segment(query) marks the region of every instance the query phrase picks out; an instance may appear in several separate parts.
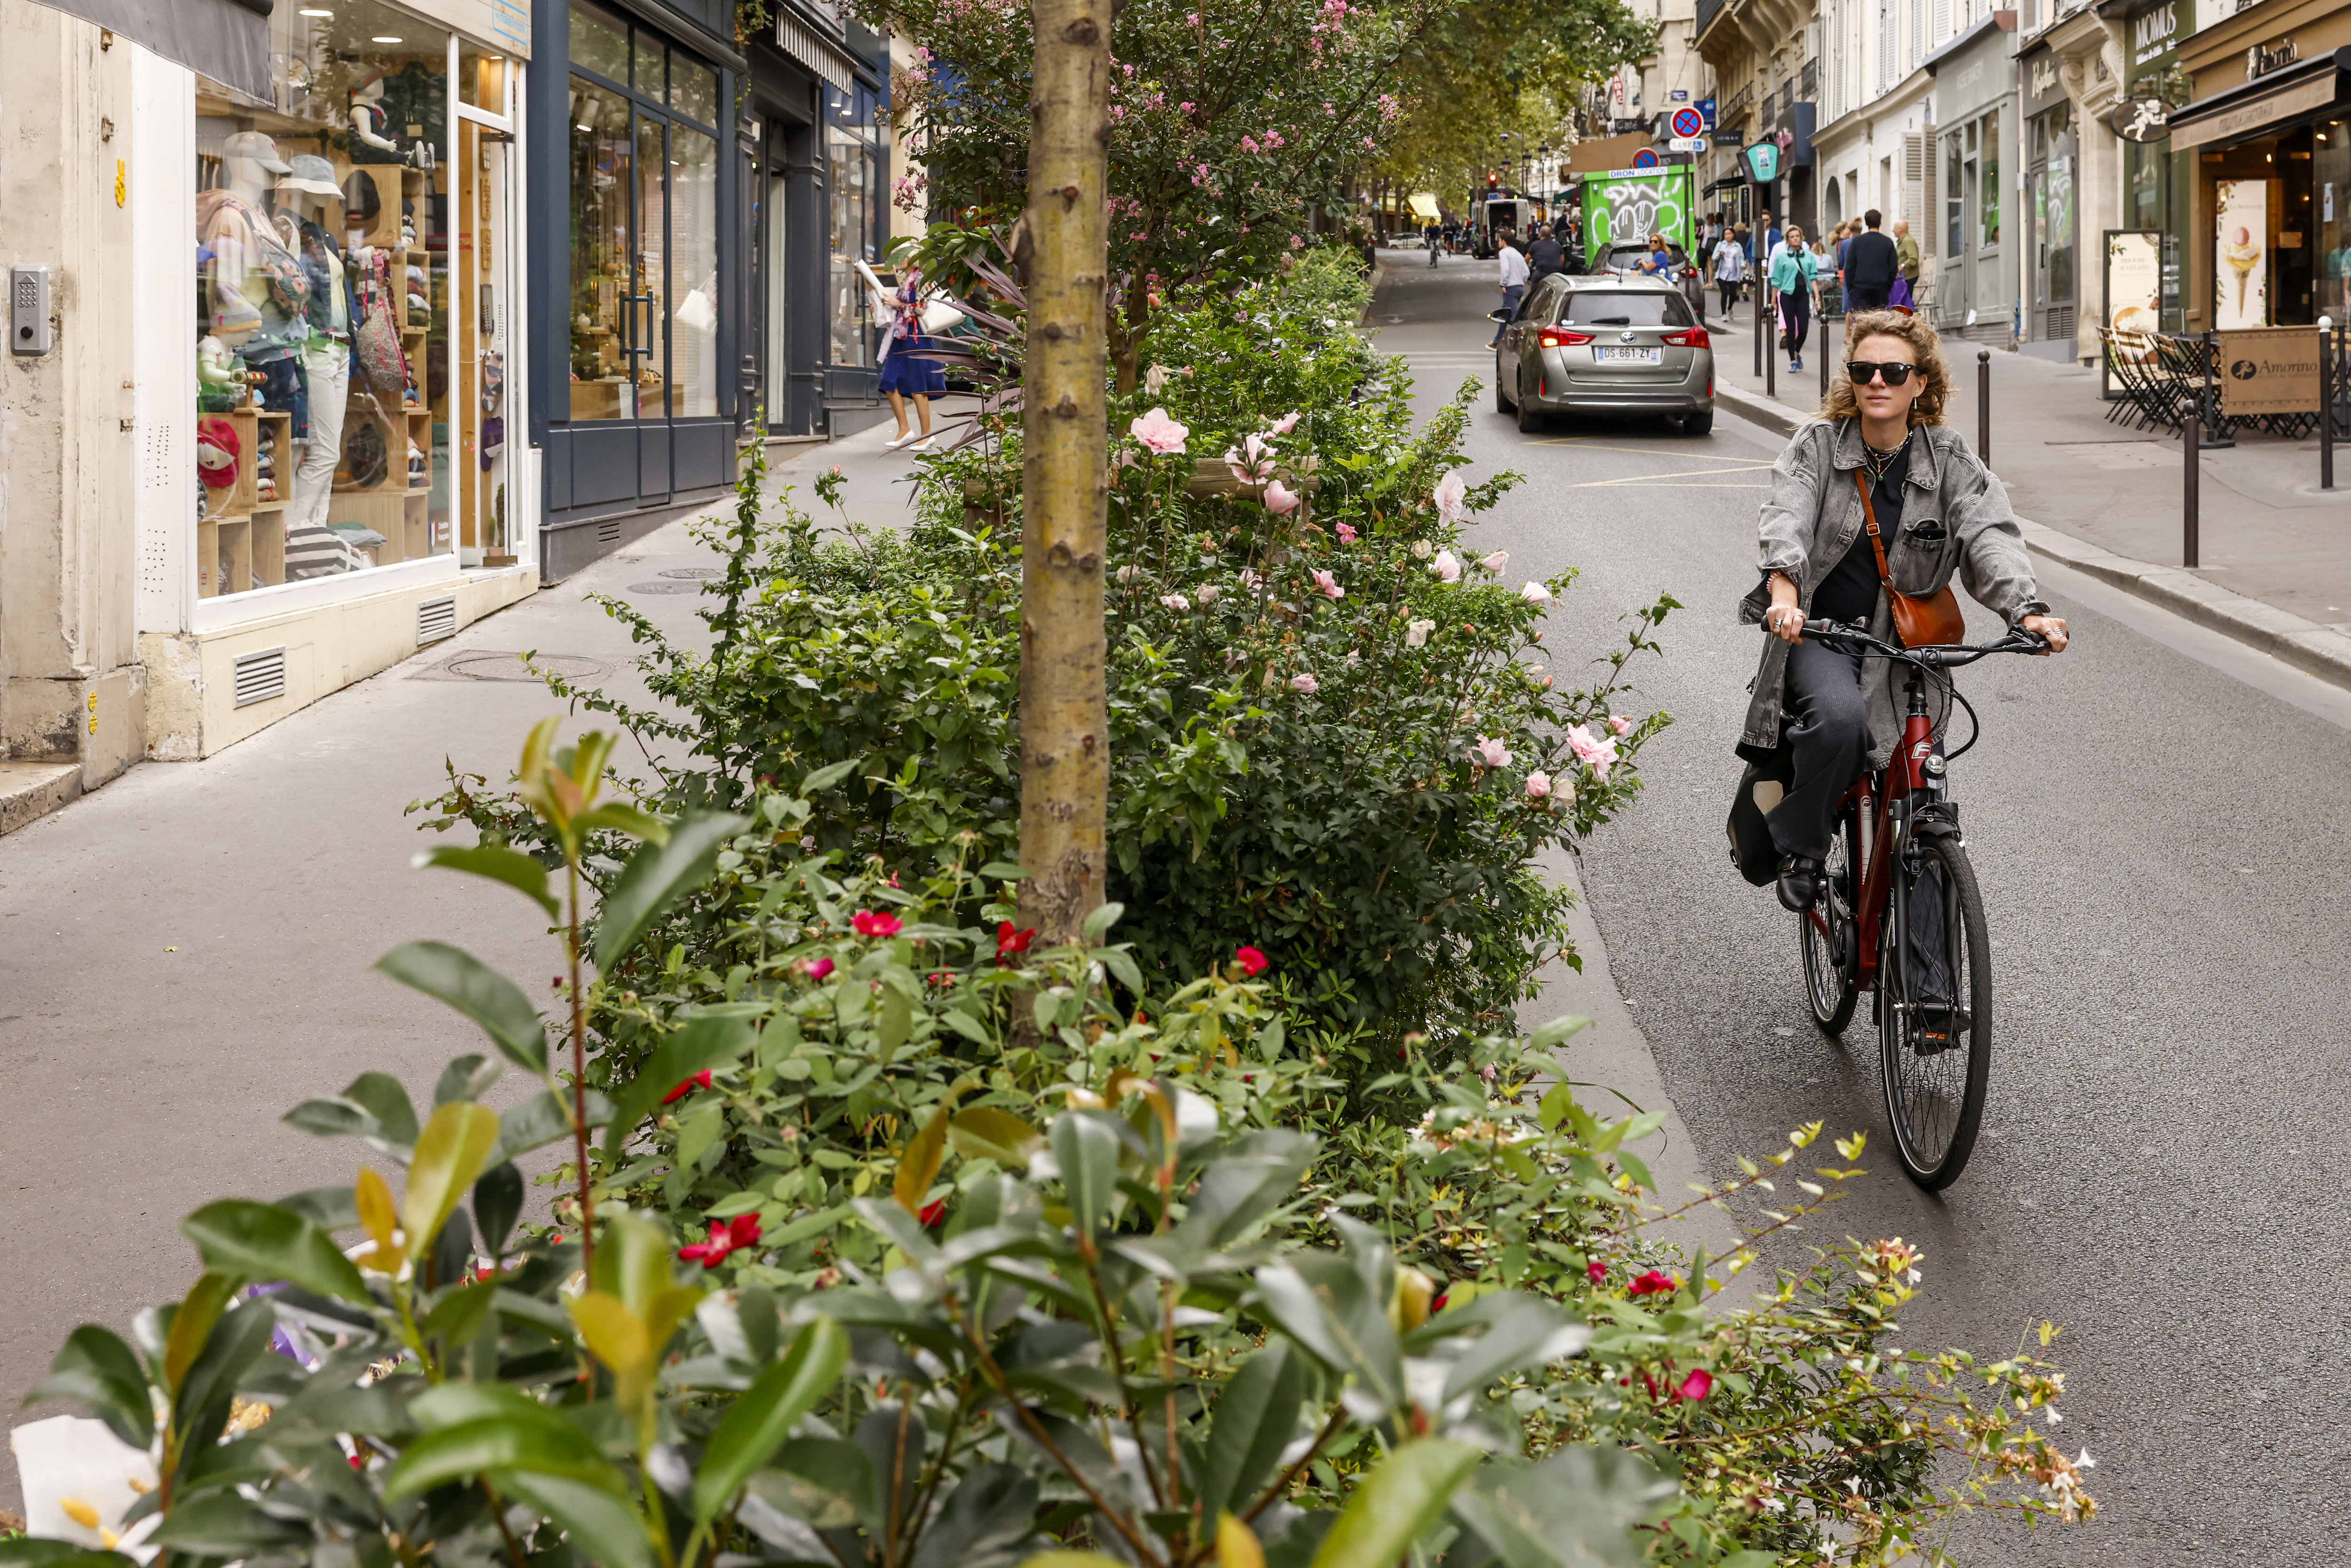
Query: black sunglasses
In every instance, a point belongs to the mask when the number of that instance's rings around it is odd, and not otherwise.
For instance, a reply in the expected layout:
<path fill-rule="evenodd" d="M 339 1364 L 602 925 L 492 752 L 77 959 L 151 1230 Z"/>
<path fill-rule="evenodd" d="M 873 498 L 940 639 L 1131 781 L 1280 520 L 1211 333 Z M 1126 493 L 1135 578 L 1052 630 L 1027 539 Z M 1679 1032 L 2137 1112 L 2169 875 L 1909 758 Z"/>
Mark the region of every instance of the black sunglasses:
<path fill-rule="evenodd" d="M 1847 361 L 1845 367 L 1850 382 L 1856 386 L 1866 384 L 1880 376 L 1888 388 L 1897 388 L 1904 385 L 1917 367 L 1912 364 L 1898 362 L 1876 363 L 1867 361 Z"/>

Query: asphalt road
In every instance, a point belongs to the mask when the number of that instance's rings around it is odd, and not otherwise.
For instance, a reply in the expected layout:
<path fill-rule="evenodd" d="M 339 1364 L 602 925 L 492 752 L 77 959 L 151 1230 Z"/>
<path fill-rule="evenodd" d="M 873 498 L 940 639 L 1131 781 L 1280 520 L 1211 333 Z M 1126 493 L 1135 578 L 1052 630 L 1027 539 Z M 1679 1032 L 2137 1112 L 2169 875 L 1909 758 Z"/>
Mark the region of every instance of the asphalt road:
<path fill-rule="evenodd" d="M 1379 347 L 1411 357 L 1426 401 L 1481 377 L 1469 444 L 1476 474 L 1516 468 L 1527 481 L 1478 528 L 1478 547 L 1509 549 L 1513 576 L 1583 572 L 1553 620 L 1558 672 L 1614 643 L 1619 614 L 1667 591 L 1684 603 L 1637 683 L 1677 722 L 1646 751 L 1641 803 L 1587 846 L 1582 871 L 1614 974 L 1698 1148 L 1720 1173 L 1812 1119 L 1870 1134 L 1872 1176 L 1815 1228 L 1823 1239 L 1900 1235 L 1925 1249 L 1926 1294 L 1906 1315 L 1904 1343 L 2007 1354 L 2044 1318 L 2063 1324 L 2067 1447 L 2090 1449 L 2101 1516 L 2085 1529 L 2035 1532 L 1988 1516 L 1963 1525 L 1957 1543 L 1970 1562 L 2009 1564 L 2277 1564 L 2332 1560 L 2351 1436 L 2341 1389 L 2346 1347 L 2336 1273 L 2351 1251 L 2351 1093 L 2344 1063 L 2351 953 L 2343 910 L 2351 865 L 2351 696 L 2088 580 L 2053 570 L 2043 588 L 2074 627 L 2074 647 L 2054 660 L 1993 659 L 1960 676 L 1988 733 L 1951 773 L 1993 931 L 1994 1053 L 1986 1132 L 1962 1180 L 1938 1197 L 1910 1188 L 1889 1154 L 1867 1008 L 1840 1043 L 1815 1030 L 1803 1000 L 1793 921 L 1729 866 L 1722 825 L 1740 767 L 1732 753 L 1761 633 L 1735 624 L 1735 601 L 1753 581 L 1755 517 L 1780 438 L 1723 413 L 1710 437 L 1684 437 L 1659 424 L 1579 420 L 1528 438 L 1494 408 L 1484 313 L 1496 300 L 1491 266 L 1398 256 L 1371 319 Z M 1971 632 L 1997 628 L 1970 605 Z"/>

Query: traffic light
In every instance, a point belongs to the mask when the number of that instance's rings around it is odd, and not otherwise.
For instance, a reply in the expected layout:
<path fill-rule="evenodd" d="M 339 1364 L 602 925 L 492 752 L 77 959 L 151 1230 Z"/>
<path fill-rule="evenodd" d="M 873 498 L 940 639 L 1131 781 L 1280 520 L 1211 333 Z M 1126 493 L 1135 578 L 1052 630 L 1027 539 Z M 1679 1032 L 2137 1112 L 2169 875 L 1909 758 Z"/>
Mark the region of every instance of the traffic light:
<path fill-rule="evenodd" d="M 1489 193 L 1499 188 L 1499 173 L 1490 170 L 1486 176 L 1486 184 Z"/>

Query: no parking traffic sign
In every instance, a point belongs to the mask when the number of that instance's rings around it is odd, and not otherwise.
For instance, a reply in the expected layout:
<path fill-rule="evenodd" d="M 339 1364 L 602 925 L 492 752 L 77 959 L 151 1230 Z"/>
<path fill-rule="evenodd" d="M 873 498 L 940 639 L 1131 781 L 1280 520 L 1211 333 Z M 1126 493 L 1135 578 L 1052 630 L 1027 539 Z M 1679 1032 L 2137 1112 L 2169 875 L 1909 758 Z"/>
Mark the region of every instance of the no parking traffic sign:
<path fill-rule="evenodd" d="M 1675 110 L 1671 118 L 1671 127 L 1674 136 L 1680 139 L 1697 138 L 1702 135 L 1705 130 L 1704 117 L 1697 109 L 1685 107 Z"/>
<path fill-rule="evenodd" d="M 1635 153 L 1630 167 L 1636 169 L 1649 169 L 1658 167 L 1660 162 L 1657 154 L 1651 149 L 1643 149 Z"/>

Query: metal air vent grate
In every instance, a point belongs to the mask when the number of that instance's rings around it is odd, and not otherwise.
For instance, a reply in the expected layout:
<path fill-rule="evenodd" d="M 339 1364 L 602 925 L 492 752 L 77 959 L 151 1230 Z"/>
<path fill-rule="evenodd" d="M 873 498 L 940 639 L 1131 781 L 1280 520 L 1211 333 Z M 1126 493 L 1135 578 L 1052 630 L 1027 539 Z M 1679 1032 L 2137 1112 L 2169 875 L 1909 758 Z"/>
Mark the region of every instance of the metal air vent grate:
<path fill-rule="evenodd" d="M 285 648 L 281 646 L 236 656 L 235 663 L 235 707 L 240 707 L 284 696 L 287 693 Z"/>
<path fill-rule="evenodd" d="M 600 543 L 608 544 L 618 543 L 621 538 L 622 522 L 621 518 L 615 517 L 599 522 L 597 528 L 597 538 Z"/>
<path fill-rule="evenodd" d="M 457 629 L 455 600 L 454 594 L 419 602 L 417 609 L 417 643 L 422 646 L 453 636 Z"/>

